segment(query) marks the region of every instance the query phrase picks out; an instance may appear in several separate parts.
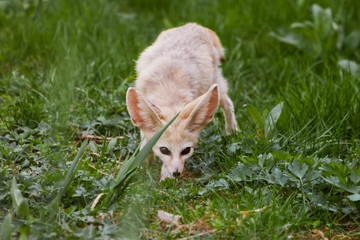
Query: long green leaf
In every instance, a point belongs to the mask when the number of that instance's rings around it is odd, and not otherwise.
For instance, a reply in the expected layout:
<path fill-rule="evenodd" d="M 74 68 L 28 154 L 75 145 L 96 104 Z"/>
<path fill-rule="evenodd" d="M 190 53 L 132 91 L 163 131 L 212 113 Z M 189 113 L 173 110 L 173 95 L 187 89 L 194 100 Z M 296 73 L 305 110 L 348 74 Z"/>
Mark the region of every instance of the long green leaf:
<path fill-rule="evenodd" d="M 59 193 L 58 191 L 58 196 L 61 198 L 65 190 L 74 174 L 76 168 L 78 164 L 81 157 L 82 156 L 86 146 L 87 146 L 88 142 L 88 137 L 82 144 L 79 150 L 79 151 L 74 159 L 70 168 L 61 187 Z"/>
<path fill-rule="evenodd" d="M 45 216 L 51 219 L 57 212 L 58 208 L 61 198 L 65 191 L 65 190 L 74 174 L 77 166 L 82 155 L 83 155 L 86 145 L 87 147 L 88 142 L 88 138 L 86 138 L 84 142 L 82 144 L 78 152 L 73 161 L 72 164 L 67 173 L 64 181 L 56 197 L 52 200 L 48 206 L 48 216 Z"/>
<path fill-rule="evenodd" d="M 256 107 L 250 104 L 245 105 L 246 108 L 253 119 L 257 125 L 258 129 L 260 129 L 263 133 L 264 131 L 264 124 L 263 122 L 260 114 Z"/>
<path fill-rule="evenodd" d="M 20 190 L 18 188 L 17 182 L 15 176 L 14 176 L 12 180 L 10 192 L 12 200 L 12 203 L 15 210 L 17 211 L 22 201 L 23 201 L 23 197 Z"/>
<path fill-rule="evenodd" d="M 29 206 L 28 199 L 24 198 L 20 205 L 19 206 L 18 210 L 17 211 L 17 216 L 22 219 L 27 219 L 27 218 L 29 215 Z"/>
<path fill-rule="evenodd" d="M 9 240 L 11 239 L 12 227 L 11 222 L 12 224 L 11 214 L 9 213 L 5 218 L 2 224 L 1 223 L 0 234 L 0 240 Z"/>
<path fill-rule="evenodd" d="M 162 128 L 158 131 L 155 134 L 146 144 L 136 156 L 131 156 L 130 158 L 125 160 L 106 198 L 105 199 L 105 204 L 111 204 L 121 193 L 125 189 L 124 185 L 126 185 L 126 181 L 130 179 L 136 169 L 145 161 L 146 157 L 152 149 L 152 148 L 161 136 L 177 117 L 179 113 Z"/>
<path fill-rule="evenodd" d="M 265 122 L 265 134 L 268 138 L 271 131 L 274 130 L 276 123 L 278 120 L 282 112 L 283 106 L 283 102 L 281 102 L 275 106 L 270 112 L 267 117 L 267 118 Z"/>
<path fill-rule="evenodd" d="M 25 219 L 28 217 L 29 213 L 29 207 L 28 200 L 22 196 L 21 191 L 19 190 L 17 182 L 15 176 L 14 176 L 12 180 L 11 186 L 10 193 L 12 200 L 13 207 L 16 213 L 19 218 Z"/>

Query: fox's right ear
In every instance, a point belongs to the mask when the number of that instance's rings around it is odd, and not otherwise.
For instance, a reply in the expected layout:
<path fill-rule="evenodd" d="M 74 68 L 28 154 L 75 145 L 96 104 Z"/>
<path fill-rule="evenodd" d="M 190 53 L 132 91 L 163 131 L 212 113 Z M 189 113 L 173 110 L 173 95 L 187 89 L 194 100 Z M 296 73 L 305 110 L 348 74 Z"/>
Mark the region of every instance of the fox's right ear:
<path fill-rule="evenodd" d="M 154 105 L 150 103 L 143 97 L 141 93 L 134 88 L 130 87 L 127 92 L 126 97 L 127 108 L 131 118 L 133 125 L 136 126 L 145 131 L 153 131 L 157 130 L 157 128 L 161 127 L 161 121 L 159 116 L 161 111 Z"/>

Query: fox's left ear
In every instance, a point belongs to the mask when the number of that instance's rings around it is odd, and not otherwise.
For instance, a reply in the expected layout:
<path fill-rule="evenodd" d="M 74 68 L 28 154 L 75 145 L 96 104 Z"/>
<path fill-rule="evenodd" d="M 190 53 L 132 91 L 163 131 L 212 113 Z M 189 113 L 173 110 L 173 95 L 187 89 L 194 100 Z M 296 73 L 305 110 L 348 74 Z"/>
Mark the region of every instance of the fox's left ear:
<path fill-rule="evenodd" d="M 187 127 L 186 127 L 188 131 L 192 132 L 193 131 L 201 131 L 212 119 L 218 107 L 220 99 L 218 85 L 214 83 L 206 93 L 189 103 L 185 107 L 181 112 L 179 117 L 184 120 L 186 120 Z"/>

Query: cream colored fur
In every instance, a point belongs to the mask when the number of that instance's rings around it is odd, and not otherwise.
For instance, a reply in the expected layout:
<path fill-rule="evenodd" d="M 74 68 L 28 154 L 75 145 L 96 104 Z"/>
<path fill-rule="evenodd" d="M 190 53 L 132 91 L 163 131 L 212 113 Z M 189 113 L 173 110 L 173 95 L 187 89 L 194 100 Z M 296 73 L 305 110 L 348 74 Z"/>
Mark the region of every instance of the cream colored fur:
<path fill-rule="evenodd" d="M 224 59 L 224 52 L 219 39 L 213 31 L 196 24 L 192 23 L 180 27 L 163 31 L 152 45 L 145 50 L 138 59 L 136 68 L 138 75 L 134 88 L 129 88 L 127 94 L 127 105 L 133 124 L 141 129 L 141 135 L 144 139 L 142 146 L 162 127 L 180 111 L 179 117 L 175 121 L 165 132 L 153 148 L 154 154 L 160 157 L 163 162 L 161 174 L 161 180 L 167 177 L 172 177 L 183 171 L 185 160 L 192 155 L 201 130 L 210 122 L 219 104 L 223 110 L 226 122 L 226 131 L 229 135 L 237 126 L 232 102 L 227 95 L 228 87 L 219 67 L 220 61 Z M 165 147 L 169 152 L 164 151 Z"/>

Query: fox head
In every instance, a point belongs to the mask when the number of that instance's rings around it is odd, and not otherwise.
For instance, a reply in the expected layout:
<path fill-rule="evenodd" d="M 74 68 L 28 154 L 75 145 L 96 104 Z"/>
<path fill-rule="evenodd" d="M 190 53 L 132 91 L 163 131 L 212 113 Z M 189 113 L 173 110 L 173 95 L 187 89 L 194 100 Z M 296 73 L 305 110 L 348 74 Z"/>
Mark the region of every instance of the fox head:
<path fill-rule="evenodd" d="M 200 133 L 203 128 L 211 121 L 219 104 L 220 97 L 217 83 L 210 87 L 206 93 L 184 106 L 176 120 L 172 123 L 153 147 L 153 153 L 162 160 L 161 179 L 162 180 L 168 177 L 174 177 L 183 172 L 185 160 L 192 155 Z M 141 93 L 134 88 L 128 88 L 126 99 L 128 111 L 131 117 L 133 125 L 140 128 L 142 137 L 144 138 L 142 146 L 162 127 L 175 116 L 174 110 L 167 107 L 162 108 L 155 105 L 144 98 Z"/>

